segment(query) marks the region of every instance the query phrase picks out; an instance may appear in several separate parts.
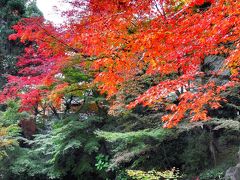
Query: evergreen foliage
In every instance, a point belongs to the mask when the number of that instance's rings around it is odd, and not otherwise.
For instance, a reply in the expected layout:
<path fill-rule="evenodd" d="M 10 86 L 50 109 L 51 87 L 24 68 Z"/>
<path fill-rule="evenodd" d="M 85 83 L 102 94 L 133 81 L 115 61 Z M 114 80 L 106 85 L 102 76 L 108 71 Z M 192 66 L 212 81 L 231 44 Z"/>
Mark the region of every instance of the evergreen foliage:
<path fill-rule="evenodd" d="M 43 177 L 51 179 L 66 178 L 89 178 L 97 176 L 96 172 L 95 163 L 95 158 L 100 150 L 100 146 L 99 139 L 93 135 L 93 131 L 96 127 L 102 121 L 101 118 L 92 116 L 86 119 L 81 119 L 77 116 L 72 116 L 60 122 L 53 122 L 51 126 L 52 128 L 45 131 L 45 134 L 37 134 L 34 139 L 28 142 L 31 148 L 27 150 L 24 148 L 21 149 L 22 153 L 18 155 L 15 160 L 11 162 L 10 168 L 11 172 L 10 175 L 17 177 L 23 177 L 24 175 L 30 179 L 34 177 L 37 178 Z"/>

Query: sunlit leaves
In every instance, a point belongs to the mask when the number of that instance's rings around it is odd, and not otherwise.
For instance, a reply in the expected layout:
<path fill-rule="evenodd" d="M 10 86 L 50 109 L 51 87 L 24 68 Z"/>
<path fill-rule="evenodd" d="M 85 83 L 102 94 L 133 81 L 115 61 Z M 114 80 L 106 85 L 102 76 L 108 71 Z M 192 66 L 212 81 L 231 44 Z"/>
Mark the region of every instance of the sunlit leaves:
<path fill-rule="evenodd" d="M 126 106 L 132 108 L 139 104 L 156 108 L 161 107 L 166 107 L 166 114 L 163 118 L 166 127 L 173 127 L 186 118 L 191 121 L 208 120 L 208 108 L 216 109 L 220 106 L 219 101 L 221 100 L 220 93 L 230 85 L 239 82 L 239 14 L 240 4 L 236 1 L 230 0 L 188 0 L 184 1 L 166 0 L 142 0 L 138 1 L 128 0 L 104 0 L 100 1 L 94 0 L 86 1 L 77 0 L 70 2 L 73 8 L 63 14 L 71 19 L 59 28 L 55 27 L 39 18 L 24 19 L 12 28 L 17 32 L 8 38 L 15 41 L 18 37 L 24 43 L 32 42 L 33 44 L 27 47 L 23 56 L 19 60 L 18 65 L 20 69 L 18 77 L 9 76 L 9 86 L 3 91 L 8 98 L 14 95 L 22 99 L 29 99 L 25 96 L 33 94 L 33 104 L 42 100 L 43 94 L 35 98 L 37 89 L 45 87 L 44 95 L 56 106 L 60 106 L 62 100 L 66 94 L 78 95 L 70 92 L 75 88 L 81 95 L 85 91 L 80 87 L 82 83 L 88 88 L 94 84 L 98 87 L 100 92 L 107 95 L 108 99 L 112 98 L 113 105 L 119 104 L 124 108 L 124 92 L 133 91 L 136 99 Z M 204 77 L 204 72 L 200 72 L 205 56 L 217 54 L 227 57 L 226 66 L 231 72 L 231 82 L 218 87 L 209 77 Z M 131 82 L 143 81 L 146 76 L 152 76 L 154 83 L 141 93 L 133 87 L 126 89 L 131 86 Z M 209 73 L 214 76 L 220 72 Z M 8 88 L 14 89 L 9 93 Z M 232 46 L 228 47 L 229 42 Z"/>

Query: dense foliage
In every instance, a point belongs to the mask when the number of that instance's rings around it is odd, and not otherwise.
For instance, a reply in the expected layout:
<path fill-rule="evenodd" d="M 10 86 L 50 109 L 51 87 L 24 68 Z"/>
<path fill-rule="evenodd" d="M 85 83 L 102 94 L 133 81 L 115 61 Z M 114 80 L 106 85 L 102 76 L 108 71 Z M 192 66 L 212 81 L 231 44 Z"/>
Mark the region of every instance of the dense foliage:
<path fill-rule="evenodd" d="M 3 84 L 0 99 L 3 108 L 0 114 L 0 179 L 7 179 L 112 179 L 189 179 L 222 179 L 227 168 L 236 163 L 235 155 L 239 148 L 240 126 L 240 95 L 239 72 L 240 2 L 233 0 L 117 0 L 75 0 L 68 2 L 71 8 L 62 14 L 66 20 L 62 25 L 56 26 L 40 17 L 34 1 L 0 0 L 2 8 L 1 19 L 6 25 L 3 33 L 1 29 L 0 53 L 4 56 L 1 67 L 6 69 L 2 71 L 8 82 Z M 22 53 L 16 63 L 16 56 Z M 7 16 L 8 11 L 13 16 Z"/>
<path fill-rule="evenodd" d="M 17 68 L 15 65 L 16 61 L 17 63 L 17 58 L 23 50 L 23 45 L 16 41 L 15 42 L 11 41 L 8 40 L 8 36 L 14 32 L 12 28 L 12 26 L 18 22 L 21 18 L 25 17 L 40 16 L 42 15 L 40 11 L 38 10 L 36 6 L 35 1 L 19 0 L 1 0 L 0 3 L 1 10 L 0 15 L 0 27 L 1 25 L 0 32 L 0 75 L 0 88 L 2 89 L 3 84 L 6 83 L 6 75 L 9 74 L 16 74 L 17 72 Z"/>

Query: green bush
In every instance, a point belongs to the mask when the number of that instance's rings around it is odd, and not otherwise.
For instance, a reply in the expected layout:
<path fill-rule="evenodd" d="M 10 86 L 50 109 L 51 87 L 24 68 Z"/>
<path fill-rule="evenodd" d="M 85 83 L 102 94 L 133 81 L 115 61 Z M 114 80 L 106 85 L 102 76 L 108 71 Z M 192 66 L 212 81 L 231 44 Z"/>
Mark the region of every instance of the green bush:
<path fill-rule="evenodd" d="M 176 170 L 174 167 L 172 170 L 162 171 L 154 171 L 156 170 L 145 172 L 146 171 L 136 170 L 127 170 L 127 175 L 133 179 L 138 180 L 157 180 L 161 179 L 170 180 L 168 179 L 176 180 L 182 178 L 182 176 L 180 174 L 179 170 Z"/>

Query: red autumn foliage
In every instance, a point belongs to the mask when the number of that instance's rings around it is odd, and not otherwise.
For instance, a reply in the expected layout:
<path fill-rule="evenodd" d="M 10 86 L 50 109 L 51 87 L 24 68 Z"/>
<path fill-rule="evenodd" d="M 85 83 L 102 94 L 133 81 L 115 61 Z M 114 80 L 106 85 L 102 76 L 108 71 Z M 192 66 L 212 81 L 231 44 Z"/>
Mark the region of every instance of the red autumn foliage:
<path fill-rule="evenodd" d="M 109 99 L 122 91 L 125 84 L 144 74 L 151 76 L 159 75 L 161 80 L 140 95 L 126 107 L 133 108 L 138 104 L 157 107 L 162 104 L 171 112 L 163 117 L 166 127 L 174 127 L 187 115 L 191 121 L 208 120 L 207 107 L 216 108 L 220 107 L 221 93 L 230 84 L 239 83 L 239 70 L 240 64 L 239 60 L 240 32 L 240 2 L 235 0 L 185 0 L 180 1 L 168 0 L 90 0 L 86 1 L 80 0 L 75 0 L 70 3 L 74 7 L 63 14 L 70 20 L 57 29 L 49 23 L 44 22 L 42 18 L 32 18 L 23 20 L 13 27 L 17 32 L 9 37 L 12 41 L 18 38 L 24 43 L 33 42 L 32 46 L 26 47 L 26 54 L 20 58 L 18 64 L 21 69 L 18 77 L 9 77 L 9 83 L 1 96 L 2 100 L 15 95 L 22 99 L 29 99 L 20 94 L 23 88 L 27 88 L 24 96 L 31 95 L 31 91 L 35 91 L 41 85 L 50 86 L 55 83 L 62 84 L 56 78 L 56 74 L 60 73 L 67 62 L 71 61 L 74 54 L 81 55 L 81 62 L 78 66 L 83 66 L 91 60 L 91 71 L 95 71 L 95 78 L 93 82 L 97 84 L 101 93 L 107 93 Z M 230 69 L 232 80 L 227 84 L 220 86 L 215 85 L 211 78 L 205 84 L 196 80 L 204 76 L 201 67 L 205 56 L 223 54 L 227 56 L 226 67 Z M 177 104 L 166 98 L 169 94 L 176 91 L 180 93 Z M 39 93 L 38 98 L 33 98 L 35 103 L 43 98 Z M 234 48 L 227 47 L 227 43 L 232 43 Z M 185 89 L 181 93 L 179 89 Z M 59 96 L 55 99 L 59 102 Z M 7 92 L 12 88 L 11 93 Z"/>

